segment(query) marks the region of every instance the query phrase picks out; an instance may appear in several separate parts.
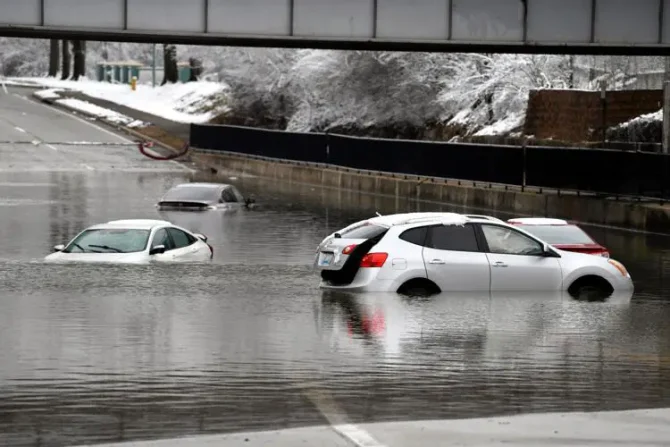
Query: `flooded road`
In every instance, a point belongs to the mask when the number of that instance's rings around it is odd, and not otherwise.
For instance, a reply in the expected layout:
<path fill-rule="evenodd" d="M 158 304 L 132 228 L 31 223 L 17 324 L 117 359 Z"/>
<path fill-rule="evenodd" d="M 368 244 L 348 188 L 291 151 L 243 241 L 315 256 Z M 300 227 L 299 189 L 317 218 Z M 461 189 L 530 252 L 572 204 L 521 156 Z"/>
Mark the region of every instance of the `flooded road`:
<path fill-rule="evenodd" d="M 102 161 L 91 147 L 76 146 L 80 151 L 51 169 L 58 151 L 33 152 L 17 163 L 16 148 L 0 144 L 0 225 L 2 245 L 0 265 L 0 446 L 56 446 L 324 424 L 323 409 L 312 399 L 313 391 L 327 392 L 352 422 L 472 417 L 532 412 L 670 407 L 670 265 L 667 261 L 670 238 L 590 228 L 590 233 L 628 267 L 637 287 L 633 300 L 583 304 L 557 294 L 440 295 L 426 299 L 405 299 L 393 294 L 349 297 L 320 293 L 311 265 L 317 243 L 328 233 L 374 213 L 462 209 L 244 178 L 229 179 L 246 194 L 256 194 L 258 209 L 226 213 L 158 213 L 153 204 L 171 185 L 191 179 L 204 180 L 173 164 L 143 160 L 130 148 L 109 145 Z M 135 266 L 47 265 L 40 261 L 54 245 L 66 242 L 85 226 L 115 218 L 164 218 L 207 235 L 215 250 L 212 264 Z"/>

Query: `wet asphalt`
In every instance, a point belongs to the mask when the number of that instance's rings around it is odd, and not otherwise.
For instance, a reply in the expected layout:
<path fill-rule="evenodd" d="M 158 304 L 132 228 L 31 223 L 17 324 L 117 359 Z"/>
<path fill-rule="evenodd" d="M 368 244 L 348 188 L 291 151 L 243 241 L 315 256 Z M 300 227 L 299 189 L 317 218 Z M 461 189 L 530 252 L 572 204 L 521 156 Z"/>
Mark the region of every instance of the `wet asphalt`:
<path fill-rule="evenodd" d="M 454 418 L 555 411 L 636 409 L 670 406 L 670 261 L 670 238 L 594 228 L 588 231 L 629 268 L 636 284 L 633 300 L 583 304 L 557 294 L 440 295 L 426 299 L 405 299 L 395 295 L 347 297 L 321 293 L 311 265 L 317 243 L 329 232 L 374 213 L 463 209 L 276 182 L 231 173 L 219 178 L 258 198 L 258 208 L 233 212 L 160 213 L 153 207 L 158 197 L 174 183 L 213 179 L 176 163 L 153 161 L 140 155 L 130 140 L 25 98 L 26 90 L 12 89 L 0 96 L 0 332 L 0 446 L 56 446 L 292 427 L 326 423 L 322 410 L 308 397 L 315 391 L 330 394 L 351 422 Z M 113 218 L 164 218 L 207 235 L 215 250 L 214 260 L 208 264 L 135 266 L 47 265 L 41 261 L 54 245 L 65 242 L 86 226 Z"/>

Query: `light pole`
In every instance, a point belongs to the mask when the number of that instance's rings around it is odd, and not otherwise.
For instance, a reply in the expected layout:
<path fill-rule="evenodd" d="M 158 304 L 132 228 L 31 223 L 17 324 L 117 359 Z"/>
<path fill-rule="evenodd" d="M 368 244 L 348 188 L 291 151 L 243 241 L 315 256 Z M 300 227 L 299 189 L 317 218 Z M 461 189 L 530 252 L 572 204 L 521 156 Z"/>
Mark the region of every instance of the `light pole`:
<path fill-rule="evenodd" d="M 152 87 L 155 87 L 156 83 L 156 43 L 152 44 Z"/>

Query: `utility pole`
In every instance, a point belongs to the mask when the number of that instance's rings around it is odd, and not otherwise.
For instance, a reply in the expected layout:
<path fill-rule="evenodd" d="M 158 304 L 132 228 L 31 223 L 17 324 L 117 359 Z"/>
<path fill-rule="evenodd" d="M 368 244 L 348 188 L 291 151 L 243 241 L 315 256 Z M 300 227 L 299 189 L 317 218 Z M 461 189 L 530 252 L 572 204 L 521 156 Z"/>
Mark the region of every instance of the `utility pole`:
<path fill-rule="evenodd" d="M 152 46 L 152 87 L 155 87 L 156 83 L 156 46 L 155 42 Z"/>

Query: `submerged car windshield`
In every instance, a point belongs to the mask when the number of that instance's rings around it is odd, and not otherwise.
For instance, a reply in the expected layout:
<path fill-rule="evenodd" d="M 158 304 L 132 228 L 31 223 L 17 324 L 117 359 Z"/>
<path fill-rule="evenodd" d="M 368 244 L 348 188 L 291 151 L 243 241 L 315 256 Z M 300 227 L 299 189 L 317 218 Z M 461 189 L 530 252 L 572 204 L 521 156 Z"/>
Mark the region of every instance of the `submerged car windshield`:
<path fill-rule="evenodd" d="M 594 244 L 595 242 L 581 229 L 577 226 L 573 225 L 516 225 L 520 228 L 548 243 L 552 245 L 557 244 Z"/>
<path fill-rule="evenodd" d="M 66 253 L 133 253 L 145 251 L 150 234 L 150 230 L 130 229 L 92 229 L 84 231 L 62 251 Z"/>
<path fill-rule="evenodd" d="M 210 187 L 179 187 L 169 190 L 161 200 L 163 202 L 185 201 L 206 202 L 217 202 L 221 196 L 220 188 Z"/>

